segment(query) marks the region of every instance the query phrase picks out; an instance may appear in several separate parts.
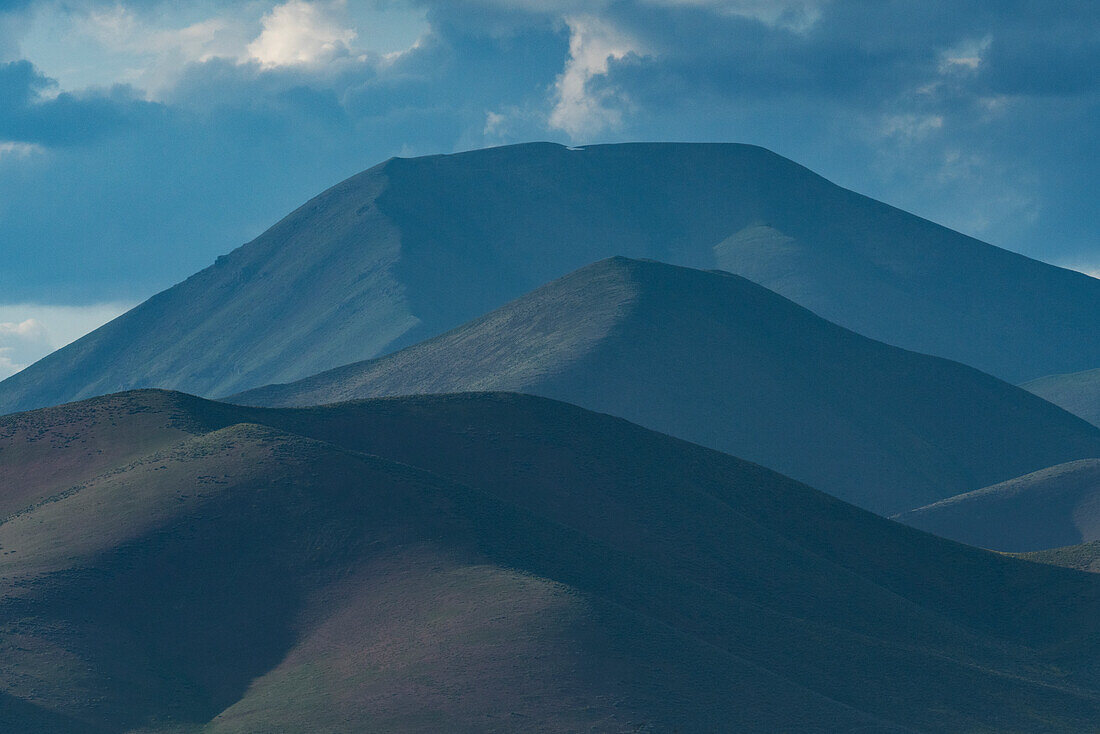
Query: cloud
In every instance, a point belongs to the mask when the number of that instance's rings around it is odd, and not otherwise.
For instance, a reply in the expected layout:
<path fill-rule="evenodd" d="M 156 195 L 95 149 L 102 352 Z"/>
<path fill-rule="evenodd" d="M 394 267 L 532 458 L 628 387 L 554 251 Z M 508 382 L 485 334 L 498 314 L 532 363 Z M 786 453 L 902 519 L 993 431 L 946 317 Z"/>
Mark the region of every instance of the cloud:
<path fill-rule="evenodd" d="M 556 80 L 554 86 L 555 100 L 548 121 L 551 128 L 563 130 L 576 139 L 621 126 L 623 108 L 629 106 L 629 98 L 620 91 L 608 86 L 597 87 L 592 84 L 594 77 L 607 75 L 610 61 L 624 59 L 629 55 L 643 53 L 637 42 L 611 24 L 592 16 L 575 16 L 565 19 L 570 31 L 569 57 L 562 72 Z"/>
<path fill-rule="evenodd" d="M 265 67 L 311 64 L 316 64 L 350 53 L 350 45 L 357 36 L 357 31 L 342 26 L 335 12 L 343 3 L 307 2 L 303 0 L 290 0 L 275 7 L 262 18 L 263 31 L 247 48 L 248 55 Z"/>
<path fill-rule="evenodd" d="M 4 379 L 57 349 L 73 341 L 119 315 L 130 308 L 132 304 L 107 303 L 84 306 L 56 306 L 36 304 L 22 304 L 0 305 L 0 379 Z"/>
<path fill-rule="evenodd" d="M 0 160 L 7 156 L 21 158 L 25 158 L 34 154 L 43 152 L 42 147 L 36 144 L 10 141 L 0 141 Z"/>
<path fill-rule="evenodd" d="M 71 13 L 70 27 L 47 49 L 48 26 L 26 47 L 32 58 L 0 68 L 0 222 L 0 293 L 12 300 L 138 299 L 175 282 L 249 239 L 323 188 L 392 155 L 428 154 L 536 139 L 574 142 L 661 139 L 752 142 L 766 146 L 856 190 L 1033 256 L 1095 262 L 1100 233 L 1094 212 L 1100 150 L 1097 15 L 1095 0 L 985 2 L 981 0 L 869 3 L 850 0 L 385 0 L 367 3 L 208 0 L 182 5 L 149 0 L 41 0 L 21 16 Z M 376 48 L 382 16 L 363 10 L 368 5 L 397 13 L 391 46 Z M 96 70 L 94 76 L 69 73 L 68 68 Z"/>
<path fill-rule="evenodd" d="M 56 84 L 41 74 L 27 60 L 0 64 L 0 98 L 6 102 L 0 109 L 0 140 L 7 141 L 7 145 L 24 144 L 23 151 L 31 150 L 25 145 L 62 146 L 88 144 L 135 123 L 141 116 L 155 113 L 155 107 L 137 98 L 134 89 L 120 85 L 107 90 L 93 90 L 82 93 L 63 93 L 52 96 L 44 93 Z"/>
<path fill-rule="evenodd" d="M 692 7 L 710 10 L 722 15 L 730 15 L 753 19 L 770 26 L 801 32 L 809 30 L 821 16 L 825 0 L 647 0 L 652 5 L 674 7 Z"/>
<path fill-rule="evenodd" d="M 486 113 L 486 118 L 483 133 L 487 136 L 495 136 L 499 134 L 506 121 L 506 115 L 489 110 Z"/>
<path fill-rule="evenodd" d="M 149 97 L 156 97 L 177 80 L 181 69 L 187 64 L 221 57 L 236 58 L 243 56 L 249 37 L 249 24 L 234 16 L 213 16 L 178 27 L 164 27 L 151 21 L 133 9 L 120 3 L 103 8 L 93 6 L 83 15 L 73 19 L 74 33 L 93 39 L 111 57 L 123 60 L 126 65 L 124 77 L 118 80 L 140 87 Z"/>
<path fill-rule="evenodd" d="M 34 318 L 18 322 L 0 322 L 0 379 L 15 373 L 50 351 L 51 347 L 44 326 Z"/>
<path fill-rule="evenodd" d="M 883 137 L 892 138 L 901 142 L 913 142 L 922 140 L 932 133 L 943 128 L 944 119 L 941 115 L 894 114 L 884 116 L 879 132 Z"/>

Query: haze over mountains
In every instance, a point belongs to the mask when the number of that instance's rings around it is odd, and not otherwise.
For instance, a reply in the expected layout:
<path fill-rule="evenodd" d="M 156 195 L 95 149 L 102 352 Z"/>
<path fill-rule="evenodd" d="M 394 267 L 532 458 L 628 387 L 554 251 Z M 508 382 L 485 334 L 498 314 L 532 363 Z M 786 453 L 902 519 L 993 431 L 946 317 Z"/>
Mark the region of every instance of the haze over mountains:
<path fill-rule="evenodd" d="M 746 145 L 624 144 L 573 149 L 541 142 L 453 155 L 389 160 L 320 194 L 242 249 L 0 384 L 0 411 L 22 410 L 134 387 L 160 386 L 214 396 L 293 379 L 398 349 L 452 328 L 569 271 L 607 256 L 624 255 L 737 272 L 801 303 L 825 318 L 891 344 L 959 360 L 1013 382 L 1093 368 L 1100 362 L 1100 281 L 995 248 L 844 189 L 769 151 Z"/>
<path fill-rule="evenodd" d="M 0 458 L 40 482 L 0 524 L 1 723 L 21 732 L 183 732 L 647 730 L 831 731 L 1083 731 L 1100 717 L 1100 674 L 1096 672 L 1100 578 L 1016 560 L 952 543 L 871 515 L 753 464 L 552 400 L 508 394 L 424 396 L 291 410 L 236 407 L 164 391 L 140 391 L 0 419 Z M 117 454 L 93 477 L 84 461 L 96 446 L 122 446 L 139 435 L 152 452 L 140 458 Z M 41 444 L 66 467 L 41 477 Z"/>
<path fill-rule="evenodd" d="M 295 383 L 260 388 L 229 398 L 232 402 L 271 406 L 302 406 L 389 395 L 504 390 L 543 395 L 607 413 L 759 463 L 875 512 L 890 514 L 1068 460 L 1100 456 L 1100 430 L 1018 388 L 960 364 L 891 347 L 854 334 L 739 276 L 616 257 L 585 267 L 460 328 L 382 358 L 341 367 Z"/>

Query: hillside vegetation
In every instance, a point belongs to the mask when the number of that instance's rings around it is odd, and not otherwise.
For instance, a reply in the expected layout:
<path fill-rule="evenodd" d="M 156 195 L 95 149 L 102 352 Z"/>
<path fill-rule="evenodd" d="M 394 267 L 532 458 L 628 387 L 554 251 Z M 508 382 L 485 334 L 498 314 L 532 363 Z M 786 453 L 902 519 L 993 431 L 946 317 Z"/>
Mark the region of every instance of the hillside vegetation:
<path fill-rule="evenodd" d="M 33 478 L 40 464 L 21 465 L 27 443 L 48 441 L 60 459 L 110 434 L 145 435 L 167 444 L 95 474 L 56 472 L 22 495 L 0 528 L 0 726 L 20 732 L 593 731 L 1086 731 L 1100 716 L 1100 673 L 1096 671 L 1100 578 L 992 554 L 946 541 L 869 514 L 758 466 L 605 416 L 543 398 L 497 393 L 383 399 L 304 409 L 238 408 L 174 393 L 144 390 L 2 419 L 0 461 Z"/>

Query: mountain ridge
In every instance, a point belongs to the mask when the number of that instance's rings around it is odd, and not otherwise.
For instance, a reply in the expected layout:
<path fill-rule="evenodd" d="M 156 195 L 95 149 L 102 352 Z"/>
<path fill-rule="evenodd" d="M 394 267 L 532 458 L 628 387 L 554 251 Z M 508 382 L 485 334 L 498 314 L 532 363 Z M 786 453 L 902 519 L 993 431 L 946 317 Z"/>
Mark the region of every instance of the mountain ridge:
<path fill-rule="evenodd" d="M 1092 426 L 1012 386 L 963 365 L 894 348 L 829 323 L 800 306 L 741 277 L 720 271 L 701 271 L 655 262 L 616 257 L 582 268 L 457 329 L 384 357 L 344 366 L 289 385 L 269 386 L 229 397 L 230 402 L 271 406 L 302 406 L 393 395 L 498 390 L 533 393 L 622 417 L 656 430 L 749 459 L 873 511 L 890 514 L 1067 460 L 1100 455 L 1100 433 Z"/>
<path fill-rule="evenodd" d="M 773 152 L 742 144 L 624 144 L 573 149 L 542 142 L 418 159 L 395 158 L 350 178 L 304 204 L 253 241 L 99 329 L 0 383 L 0 411 L 12 412 L 135 387 L 164 387 L 213 396 L 295 379 L 346 363 L 380 355 L 441 333 L 586 263 L 611 255 L 647 257 L 699 268 L 720 268 L 746 276 L 855 331 L 911 349 L 963 361 L 1013 382 L 1100 365 L 1100 349 L 1090 337 L 1100 326 L 1100 281 L 993 247 L 842 188 Z"/>

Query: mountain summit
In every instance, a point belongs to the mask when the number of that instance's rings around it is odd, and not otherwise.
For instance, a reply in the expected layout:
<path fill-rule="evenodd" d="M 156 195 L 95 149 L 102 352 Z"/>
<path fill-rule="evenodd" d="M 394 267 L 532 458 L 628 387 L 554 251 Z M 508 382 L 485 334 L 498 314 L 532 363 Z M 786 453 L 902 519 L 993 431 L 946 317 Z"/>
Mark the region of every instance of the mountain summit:
<path fill-rule="evenodd" d="M 615 255 L 650 258 L 700 268 L 718 268 L 744 275 L 855 331 L 906 348 L 956 359 L 1013 382 L 1092 368 L 1100 363 L 1100 281 L 990 246 L 842 188 L 778 155 L 754 146 L 729 144 L 626 144 L 572 148 L 538 142 L 444 156 L 390 160 L 337 185 L 300 207 L 253 242 L 0 384 L 0 412 L 11 412 L 134 387 L 157 386 L 208 395 L 226 394 L 273 382 L 291 381 L 338 365 L 377 356 L 437 335 L 589 262 Z"/>
<path fill-rule="evenodd" d="M 582 268 L 455 330 L 384 357 L 341 367 L 294 383 L 256 389 L 230 398 L 236 402 L 270 406 L 303 406 L 380 396 L 489 390 L 519 391 L 554 398 L 607 413 L 757 462 L 868 509 L 887 513 L 905 510 L 1068 460 L 1100 456 L 1100 430 L 1016 387 L 964 365 L 888 346 L 834 325 L 786 299 L 740 276 L 617 257 Z"/>

